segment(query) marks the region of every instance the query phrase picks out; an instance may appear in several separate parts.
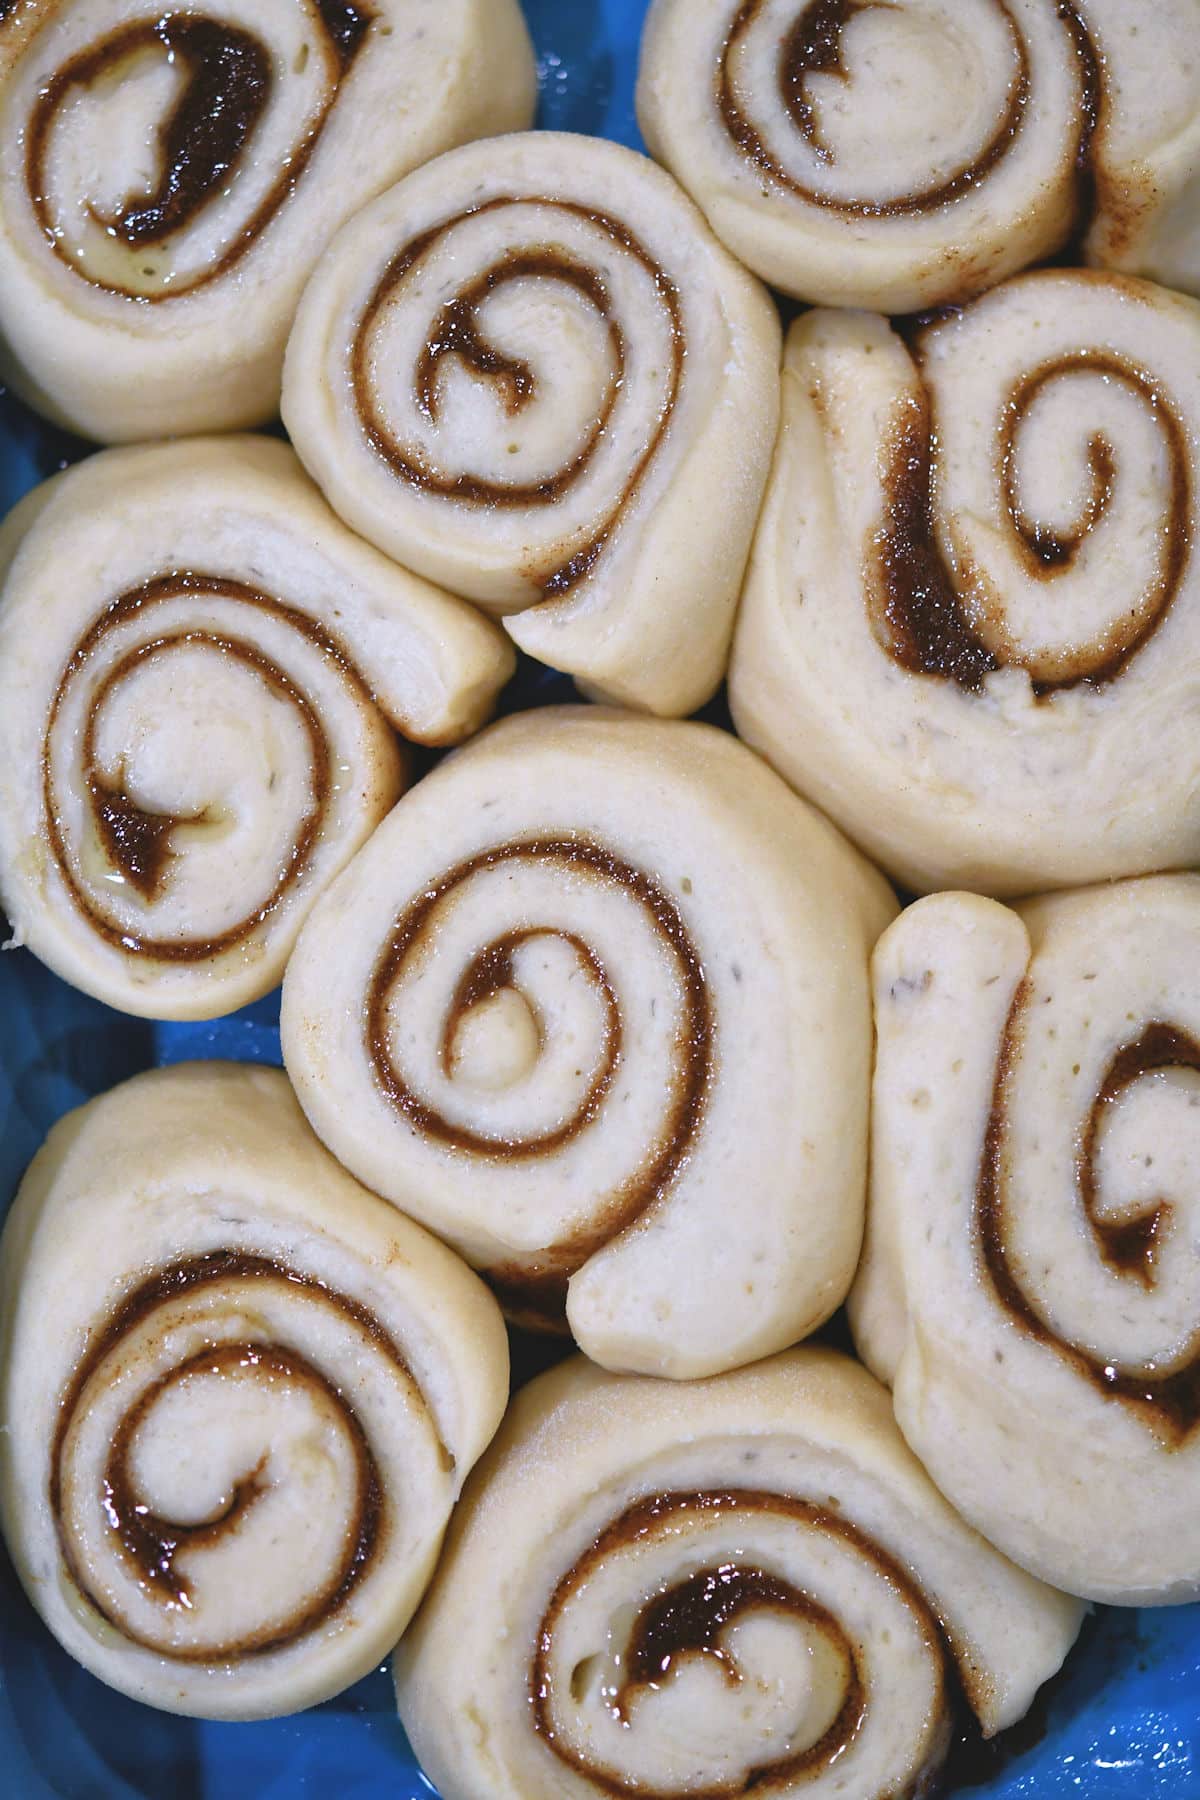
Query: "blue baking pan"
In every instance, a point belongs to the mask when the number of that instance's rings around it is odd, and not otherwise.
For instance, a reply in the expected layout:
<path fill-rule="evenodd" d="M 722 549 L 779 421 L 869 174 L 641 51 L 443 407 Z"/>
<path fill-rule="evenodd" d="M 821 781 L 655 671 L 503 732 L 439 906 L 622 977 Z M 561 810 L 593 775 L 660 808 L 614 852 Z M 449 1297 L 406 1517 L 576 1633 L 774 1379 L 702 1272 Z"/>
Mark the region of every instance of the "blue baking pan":
<path fill-rule="evenodd" d="M 390 1679 L 383 1668 L 338 1699 L 295 1719 L 252 1725 L 214 1725 L 160 1715 L 108 1690 L 61 1652 L 32 1612 L 0 1550 L 0 1795 L 24 1800 L 428 1800 L 434 1791 L 422 1775 L 395 1716 Z M 947 1791 L 981 1800 L 1200 1800 L 1200 1606 L 1152 1611 L 1096 1610 L 1067 1669 L 1042 1696 L 1024 1724 L 989 1747 L 967 1734 L 952 1756 Z M 23 951 L 0 956 L 0 1208 L 6 1206 L 34 1149 L 63 1112 L 151 1064 L 203 1057 L 279 1062 L 276 996 L 216 1023 L 160 1025 L 126 1018 L 63 985 Z M 646 0 L 524 0 L 539 52 L 543 125 L 639 143 L 632 107 L 636 52 Z M 81 454 L 84 447 L 41 424 L 10 398 L 0 396 L 0 515 L 35 482 Z M 506 697 L 513 707 L 565 696 L 570 684 L 527 665 Z M 1153 1520 L 1132 1518 L 1130 1531 L 1153 1530 Z"/>

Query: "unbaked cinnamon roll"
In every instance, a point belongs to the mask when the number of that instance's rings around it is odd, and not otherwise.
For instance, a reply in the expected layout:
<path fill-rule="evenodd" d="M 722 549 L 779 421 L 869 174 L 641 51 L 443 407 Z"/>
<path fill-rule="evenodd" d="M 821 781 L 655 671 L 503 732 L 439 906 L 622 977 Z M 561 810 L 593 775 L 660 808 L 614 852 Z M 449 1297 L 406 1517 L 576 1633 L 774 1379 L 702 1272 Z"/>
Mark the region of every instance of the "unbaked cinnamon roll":
<path fill-rule="evenodd" d="M 733 1366 L 792 1343 L 823 1321 L 845 1296 L 860 1249 L 870 1045 L 865 954 L 896 907 L 882 881 L 833 829 L 730 737 L 705 726 L 655 723 L 589 708 L 521 715 L 492 729 L 428 777 L 401 803 L 314 911 L 289 966 L 282 1006 L 283 1053 L 300 1101 L 321 1137 L 359 1178 L 439 1233 L 488 1274 L 513 1316 L 531 1324 L 567 1319 L 582 1348 L 605 1365 L 686 1378 Z"/>
<path fill-rule="evenodd" d="M 1156 877 L 1029 902 L 1015 911 L 972 895 L 938 895 L 909 909 L 879 943 L 875 963 L 877 1048 L 868 1247 L 850 1303 L 859 1352 L 894 1389 L 899 1426 L 939 1486 L 963 1515 L 1017 1562 L 1061 1588 L 1101 1601 L 1144 1605 L 1200 1598 L 1200 1237 L 1200 876 Z"/>
<path fill-rule="evenodd" d="M 646 27 L 638 91 L 638 118 L 648 144 L 700 204 L 717 234 L 752 268 L 789 294 L 820 303 L 903 313 L 965 299 L 1074 240 L 1086 261 L 1200 292 L 1200 10 L 1199 0 L 1163 0 L 1147 10 L 1123 0 L 712 0 L 654 0 Z"/>
<path fill-rule="evenodd" d="M 670 715 L 691 711 L 708 698 L 723 676 L 737 595 L 770 456 L 778 414 L 779 321 L 767 295 L 718 244 L 684 194 L 646 158 L 601 140 L 539 132 L 467 147 L 438 160 L 382 196 L 342 231 L 306 290 L 288 347 L 282 410 L 295 446 L 335 508 L 353 527 L 403 563 L 500 614 L 520 647 L 608 697 Z"/>
<path fill-rule="evenodd" d="M 456 742 L 485 719 L 513 661 L 502 635 L 463 604 L 394 566 L 340 525 L 284 445 L 265 439 L 235 438 L 109 451 L 46 483 L 17 508 L 0 535 L 0 895 L 17 939 L 74 984 L 127 1011 L 159 1018 L 214 1017 L 264 993 L 277 982 L 304 915 L 404 789 L 405 766 L 395 729 L 424 744 Z"/>
<path fill-rule="evenodd" d="M 7 124 L 0 152 L 0 366 L 4 379 L 42 412 L 91 438 L 115 441 L 260 424 L 277 411 L 284 344 L 304 281 L 339 225 L 391 182 L 456 143 L 529 124 L 535 96 L 533 57 L 517 0 L 277 0 L 202 0 L 174 7 L 157 0 L 23 0 L 0 6 L 0 109 Z"/>
<path fill-rule="evenodd" d="M 524 1389 L 467 1489 L 426 1603 L 394 1662 L 402 1721 L 444 1800 L 589 1800 L 618 1793 L 639 1800 L 712 1800 L 751 1792 L 781 1796 L 853 1795 L 855 1800 L 931 1792 L 949 1739 L 958 1689 L 989 1736 L 1018 1720 L 1073 1643 L 1081 1608 L 1017 1570 L 954 1515 L 902 1442 L 884 1392 L 857 1364 L 826 1350 L 797 1350 L 736 1374 L 685 1386 L 604 1374 L 577 1358 Z M 470 1696 L 468 1704 L 446 1705 L 447 1692 Z"/>
<path fill-rule="evenodd" d="M 171 1712 L 241 1720 L 295 1711 L 336 1693 L 375 1666 L 403 1631 L 429 1578 L 447 1519 L 467 1473 L 497 1427 L 507 1396 L 508 1354 L 500 1313 L 480 1282 L 444 1247 L 360 1188 L 316 1142 L 278 1071 L 199 1063 L 141 1076 L 73 1113 L 55 1128 L 24 1179 L 0 1245 L 0 1295 L 6 1327 L 0 1359 L 0 1513 L 9 1550 L 32 1603 L 67 1651 L 113 1688 Z"/>
<path fill-rule="evenodd" d="M 892 874 L 917 891 L 957 886 L 1002 896 L 1185 865 L 1200 861 L 1200 304 L 1128 277 L 1055 270 L 1022 276 L 903 339 L 881 317 L 816 311 L 793 326 L 785 364 L 784 426 L 753 553 L 731 666 L 731 705 L 740 732 Z"/>

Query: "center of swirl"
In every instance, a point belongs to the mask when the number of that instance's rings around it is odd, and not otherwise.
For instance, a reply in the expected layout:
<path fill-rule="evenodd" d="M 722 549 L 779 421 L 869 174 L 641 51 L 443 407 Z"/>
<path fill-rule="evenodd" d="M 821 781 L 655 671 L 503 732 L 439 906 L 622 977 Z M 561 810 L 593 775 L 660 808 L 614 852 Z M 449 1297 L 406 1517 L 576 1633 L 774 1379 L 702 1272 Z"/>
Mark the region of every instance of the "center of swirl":
<path fill-rule="evenodd" d="M 164 11 L 159 17 L 126 23 L 65 62 L 39 89 L 25 136 L 26 182 L 32 210 L 52 251 L 92 285 L 150 303 L 190 292 L 231 268 L 263 232 L 297 186 L 372 18 L 369 10 L 342 0 L 314 0 L 315 47 L 323 65 L 323 79 L 276 177 L 231 231 L 222 233 L 222 246 L 199 272 L 182 273 L 173 254 L 183 236 L 238 188 L 280 88 L 295 80 L 294 72 L 282 75 L 266 43 L 242 27 L 189 10 Z M 56 170 L 55 158 L 83 100 L 104 100 L 119 84 L 136 83 L 157 59 L 179 75 L 175 96 L 155 132 L 157 171 L 147 189 L 134 188 L 114 207 L 65 190 L 64 183 L 81 177 L 87 166 L 78 155 L 65 174 Z"/>
<path fill-rule="evenodd" d="M 600 1121 L 624 1057 L 625 1027 L 616 988 L 601 959 L 579 933 L 548 922 L 529 924 L 486 943 L 463 972 L 442 1017 L 435 1061 L 449 1080 L 457 1071 L 465 1021 L 498 995 L 516 992 L 515 960 L 524 947 L 543 937 L 557 941 L 572 954 L 577 975 L 590 988 L 602 1035 L 592 1071 L 568 1117 L 532 1135 L 480 1129 L 447 1115 L 414 1084 L 394 1046 L 390 1014 L 392 997 L 435 942 L 452 908 L 467 904 L 471 883 L 490 872 L 510 870 L 513 882 L 521 882 L 522 869 L 560 869 L 564 878 L 618 891 L 637 907 L 662 955 L 681 1004 L 661 1122 L 654 1141 L 644 1147 L 633 1174 L 606 1195 L 585 1228 L 548 1247 L 533 1267 L 491 1271 L 500 1290 L 523 1310 L 556 1312 L 561 1306 L 568 1277 L 599 1248 L 642 1216 L 672 1184 L 699 1130 L 712 1067 L 714 1029 L 705 972 L 675 901 L 650 876 L 585 838 L 548 836 L 499 845 L 463 862 L 428 887 L 398 919 L 371 976 L 364 1007 L 364 1044 L 377 1087 L 390 1105 L 415 1131 L 457 1155 L 506 1162 L 541 1160 L 563 1151 Z M 546 1027 L 535 1005 L 530 1010 L 534 1081 Z"/>
<path fill-rule="evenodd" d="M 945 1752 L 954 1661 L 942 1625 L 909 1574 L 867 1534 L 838 1511 L 791 1496 L 749 1489 L 659 1493 L 632 1505 L 604 1531 L 558 1582 L 542 1619 L 527 1683 L 534 1730 L 556 1757 L 605 1792 L 649 1800 L 724 1800 L 746 1793 L 781 1794 L 834 1768 L 865 1731 L 879 1680 L 865 1648 L 838 1615 L 837 1606 L 757 1559 L 749 1548 L 736 1556 L 703 1561 L 709 1533 L 725 1531 L 747 1545 L 782 1528 L 784 1542 L 810 1534 L 871 1581 L 883 1583 L 892 1603 L 900 1605 L 927 1669 L 934 1713 L 941 1717 L 913 1735 L 917 1766 L 905 1773 L 915 1792 Z M 702 1781 L 700 1744 L 688 1760 L 695 1773 L 686 1784 L 665 1786 L 633 1774 L 634 1752 L 627 1768 L 617 1767 L 600 1753 L 601 1742 L 620 1743 L 591 1729 L 583 1709 L 602 1705 L 626 1732 L 653 1731 L 648 1696 L 669 1690 L 688 1663 L 708 1663 L 731 1692 L 743 1688 L 748 1679 L 730 1635 L 744 1621 L 770 1615 L 802 1628 L 810 1644 L 821 1646 L 823 1680 L 835 1691 L 821 1699 L 808 1740 L 756 1761 L 729 1779 Z M 571 1622 L 598 1586 L 611 1607 L 656 1554 L 686 1571 L 668 1578 L 639 1602 L 617 1605 L 614 1684 L 598 1686 L 591 1672 L 594 1655 L 570 1671 L 571 1658 L 592 1639 Z M 803 1661 L 792 1656 L 785 1666 L 796 1685 L 805 1682 Z M 894 1742 L 886 1747 L 894 1769 L 905 1750 Z M 559 1643 L 565 1639 L 575 1646 L 564 1664 Z"/>
<path fill-rule="evenodd" d="M 389 1528 L 389 1510 L 376 1454 L 357 1413 L 340 1387 L 308 1357 L 287 1342 L 230 1337 L 236 1318 L 257 1319 L 256 1295 L 281 1297 L 286 1306 L 313 1306 L 346 1329 L 364 1354 L 379 1355 L 397 1383 L 420 1397 L 403 1354 L 367 1307 L 312 1277 L 255 1254 L 221 1249 L 163 1268 L 126 1297 L 98 1330 L 74 1374 L 60 1406 L 50 1464 L 49 1498 L 64 1559 L 77 1589 L 127 1640 L 186 1662 L 223 1662 L 280 1649 L 330 1622 L 375 1564 Z M 196 1581 L 208 1555 L 230 1548 L 288 1471 L 275 1470 L 265 1449 L 251 1460 L 214 1512 L 180 1519 L 166 1516 L 149 1501 L 136 1472 L 138 1450 L 171 1406 L 187 1405 L 197 1391 L 240 1421 L 251 1406 L 265 1434 L 273 1408 L 304 1406 L 311 1418 L 309 1459 L 320 1441 L 334 1446 L 348 1482 L 340 1547 L 330 1553 L 326 1569 L 287 1582 L 289 1593 L 269 1591 L 238 1597 L 238 1611 L 257 1615 L 263 1623 L 227 1639 L 213 1634 Z M 111 1386 L 134 1376 L 131 1403 L 124 1402 L 97 1470 L 89 1460 L 100 1447 L 81 1438 L 97 1405 L 112 1408 Z M 217 1329 L 217 1336 L 177 1357 L 172 1347 Z M 143 1364 L 161 1371 L 138 1384 L 135 1370 Z M 139 1594 L 137 1617 L 123 1595 Z"/>
<path fill-rule="evenodd" d="M 432 445 L 417 443 L 390 419 L 372 372 L 373 347 L 390 307 L 404 305 L 408 289 L 434 254 L 467 225 L 512 207 L 536 208 L 552 231 L 555 221 L 598 232 L 605 254 L 626 258 L 647 277 L 669 341 L 669 359 L 654 417 L 648 420 L 616 493 L 566 556 L 551 554 L 525 570 L 546 601 L 564 597 L 592 571 L 641 485 L 667 433 L 682 387 L 685 346 L 682 299 L 676 284 L 637 237 L 616 218 L 565 200 L 536 195 L 493 198 L 452 216 L 410 241 L 388 263 L 358 324 L 350 349 L 349 371 L 362 430 L 373 449 L 397 477 L 414 489 L 473 507 L 537 511 L 557 505 L 590 475 L 598 455 L 615 432 L 617 411 L 630 385 L 629 328 L 618 315 L 608 274 L 559 242 L 547 241 L 506 249 L 444 302 L 432 322 L 415 362 L 412 395 L 417 415 L 436 430 L 441 418 L 443 380 L 451 363 L 461 364 L 475 380 L 492 389 L 506 417 L 517 418 L 539 394 L 538 375 L 528 360 L 510 354 L 488 338 L 480 313 L 485 304 L 519 282 L 558 283 L 579 296 L 600 321 L 607 365 L 596 409 L 573 453 L 560 467 L 534 480 L 503 480 L 494 475 L 443 467 Z"/>
<path fill-rule="evenodd" d="M 752 42 L 767 0 L 741 0 L 721 50 L 715 77 L 715 106 L 725 132 L 740 154 L 779 187 L 807 203 L 852 217 L 884 218 L 922 216 L 974 192 L 1014 146 L 1029 110 L 1032 91 L 1029 53 L 1024 36 L 1005 0 L 990 0 L 1010 47 L 1012 72 L 1000 110 L 984 142 L 960 164 L 902 192 L 885 197 L 817 186 L 788 165 L 739 80 L 739 67 Z M 782 38 L 775 67 L 777 95 L 782 112 L 817 165 L 833 170 L 838 161 L 814 101 L 813 78 L 849 83 L 844 57 L 844 32 L 857 16 L 905 11 L 899 0 L 807 0 Z"/>
<path fill-rule="evenodd" d="M 63 672 L 50 707 L 42 749 L 43 806 L 50 853 L 74 905 L 93 931 L 126 953 L 160 961 L 202 961 L 241 944 L 270 919 L 309 868 L 320 840 L 332 794 L 331 750 L 316 707 L 293 678 L 248 638 L 204 625 L 180 625 L 179 608 L 229 602 L 253 630 L 265 619 L 285 626 L 300 645 L 329 665 L 359 702 L 374 705 L 370 690 L 343 648 L 309 616 L 239 581 L 190 572 L 160 576 L 119 596 L 101 612 L 73 652 Z M 295 718 L 308 757 L 308 801 L 278 869 L 271 871 L 261 898 L 240 922 L 215 935 L 155 935 L 124 907 L 113 907 L 111 893 L 134 893 L 146 917 L 169 894 L 179 828 L 218 824 L 205 814 L 155 810 L 131 794 L 126 768 L 104 768 L 98 742 L 105 713 L 128 684 L 188 649 L 216 658 L 223 669 L 244 669 Z M 67 801 L 67 790 L 81 787 L 87 821 L 82 832 Z M 69 707 L 77 720 L 78 746 L 64 742 L 62 723 Z M 170 611 L 172 621 L 156 631 L 155 618 Z M 103 879 L 96 874 L 96 854 L 104 866 Z M 136 640 L 126 649 L 113 649 L 131 636 Z"/>
<path fill-rule="evenodd" d="M 1019 988 L 1004 1030 L 977 1183 L 977 1219 L 985 1267 L 1000 1302 L 1025 1331 L 1059 1355 L 1105 1395 L 1143 1419 L 1167 1449 L 1177 1449 L 1188 1440 L 1200 1422 L 1200 1350 L 1173 1367 L 1132 1369 L 1099 1357 L 1063 1337 L 1033 1295 L 1010 1250 L 1008 1209 L 1010 1096 L 1030 989 Z M 1164 1021 L 1150 1021 L 1113 1054 L 1077 1136 L 1076 1198 L 1100 1258 L 1113 1273 L 1151 1290 L 1156 1285 L 1158 1254 L 1173 1213 L 1172 1201 L 1163 1196 L 1132 1220 L 1116 1223 L 1104 1218 L 1099 1209 L 1096 1167 L 1098 1145 L 1105 1117 L 1122 1097 L 1142 1077 L 1168 1070 L 1200 1070 L 1200 1044 L 1188 1033 Z"/>

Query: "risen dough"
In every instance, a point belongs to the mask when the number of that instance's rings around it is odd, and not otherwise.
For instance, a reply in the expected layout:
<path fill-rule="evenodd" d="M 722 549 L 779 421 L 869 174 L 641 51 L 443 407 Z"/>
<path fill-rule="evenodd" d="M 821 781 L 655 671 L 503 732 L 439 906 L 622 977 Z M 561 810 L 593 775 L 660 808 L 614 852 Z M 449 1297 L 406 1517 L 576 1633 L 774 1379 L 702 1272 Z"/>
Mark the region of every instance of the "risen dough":
<path fill-rule="evenodd" d="M 1078 238 L 1086 261 L 1200 291 L 1200 0 L 1157 0 L 1150 8 L 1112 0 L 710 0 L 654 0 L 646 26 L 636 108 L 646 141 L 700 204 L 717 234 L 751 267 L 784 291 L 810 301 L 904 313 L 963 300 Z"/>
<path fill-rule="evenodd" d="M 287 352 L 283 414 L 296 447 L 335 508 L 356 529 L 407 565 L 501 614 L 520 647 L 608 697 L 664 714 L 691 712 L 710 696 L 724 672 L 737 595 L 770 456 L 778 414 L 779 322 L 768 296 L 718 244 L 685 194 L 647 159 L 606 141 L 540 132 L 467 147 L 438 160 L 382 196 L 342 231 L 305 292 Z"/>
<path fill-rule="evenodd" d="M 285 1058 L 300 1099 L 319 1134 L 360 1179 L 437 1231 L 489 1274 L 517 1315 L 566 1316 L 580 1345 L 605 1365 L 685 1377 L 729 1367 L 795 1342 L 839 1305 L 859 1255 L 870 1051 L 866 952 L 896 908 L 888 889 L 834 830 L 728 735 L 704 726 L 650 722 L 589 708 L 527 713 L 494 727 L 427 778 L 395 810 L 314 912 L 289 966 L 281 1011 Z"/>
<path fill-rule="evenodd" d="M 305 280 L 339 225 L 388 184 L 440 152 L 474 137 L 528 125 L 536 98 L 533 56 L 517 0 L 222 0 L 173 9 L 149 0 L 26 0 L 0 7 L 0 111 L 6 124 L 0 158 L 0 371 L 22 397 L 63 425 L 105 442 L 260 425 L 277 412 L 284 342 Z"/>
<path fill-rule="evenodd" d="M 1081 1608 L 1021 1573 L 958 1519 L 901 1441 L 884 1391 L 857 1365 L 827 1350 L 797 1350 L 738 1373 L 687 1386 L 606 1375 L 578 1358 L 534 1383 L 517 1398 L 492 1450 L 470 1483 L 427 1602 L 394 1661 L 402 1719 L 443 1800 L 589 1800 L 616 1792 L 661 1800 L 751 1792 L 864 1800 L 928 1791 L 950 1740 L 952 1684 L 957 1677 L 988 1736 L 1019 1719 L 1071 1647 Z"/>
<path fill-rule="evenodd" d="M 303 916 L 402 791 L 405 768 L 393 727 L 424 743 L 455 742 L 484 720 L 513 661 L 501 635 L 464 605 L 394 566 L 347 531 L 326 507 L 289 450 L 270 440 L 243 437 L 109 451 L 46 483 L 15 510 L 0 540 L 0 894 L 15 935 L 68 980 L 124 1010 L 156 1017 L 212 1017 L 259 996 L 277 982 Z"/>
<path fill-rule="evenodd" d="M 1151 878 L 1027 903 L 1016 912 L 971 895 L 939 895 L 910 908 L 881 940 L 874 959 L 878 1051 L 874 1095 L 871 1198 L 865 1259 L 850 1301 L 859 1353 L 895 1390 L 896 1416 L 909 1442 L 953 1504 L 1009 1556 L 1056 1585 L 1096 1600 L 1137 1606 L 1200 1598 L 1198 1379 L 1200 1359 L 1200 876 Z"/>
<path fill-rule="evenodd" d="M 378 1664 L 404 1628 L 431 1573 L 446 1521 L 468 1470 L 496 1429 L 507 1397 L 507 1350 L 500 1314 L 482 1286 L 450 1252 L 357 1186 L 312 1137 L 281 1073 L 222 1064 L 197 1064 L 144 1074 L 70 1115 L 55 1128 L 23 1181 L 0 1244 L 0 1513 L 7 1543 L 30 1600 L 66 1650 L 113 1688 L 171 1712 L 242 1720 L 298 1710 L 338 1692 Z"/>
<path fill-rule="evenodd" d="M 953 885 L 1004 896 L 1200 861 L 1200 304 L 1129 278 L 1056 270 L 1022 276 L 904 341 L 881 317 L 814 311 L 793 326 L 786 354 L 784 424 L 749 572 L 730 672 L 731 705 L 739 731 L 903 884 L 921 891 Z"/>

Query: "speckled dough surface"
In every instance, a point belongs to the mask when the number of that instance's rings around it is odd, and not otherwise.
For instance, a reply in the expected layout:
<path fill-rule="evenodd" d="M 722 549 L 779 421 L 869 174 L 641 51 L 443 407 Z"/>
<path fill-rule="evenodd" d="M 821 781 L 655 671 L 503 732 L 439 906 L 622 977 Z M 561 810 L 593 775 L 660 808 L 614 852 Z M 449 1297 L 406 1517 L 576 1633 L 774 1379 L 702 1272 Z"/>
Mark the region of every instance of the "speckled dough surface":
<path fill-rule="evenodd" d="M 508 1354 L 500 1313 L 480 1282 L 442 1245 L 361 1189 L 314 1140 L 280 1072 L 201 1063 L 140 1075 L 57 1124 L 23 1181 L 0 1243 L 0 1511 L 6 1542 L 30 1599 L 70 1654 L 112 1687 L 164 1709 L 211 1718 L 255 1719 L 312 1705 L 357 1680 L 386 1654 L 418 1604 L 464 1476 L 496 1430 L 507 1396 Z"/>
<path fill-rule="evenodd" d="M 1138 1606 L 1200 1597 L 1200 1526 L 1195 1501 L 1200 1469 L 1200 1257 L 1196 1229 L 1200 1116 L 1200 876 L 1186 875 L 1138 880 L 1029 902 L 1016 911 L 967 894 L 937 895 L 910 908 L 879 942 L 874 971 L 878 1050 L 874 1097 L 871 1200 L 865 1257 L 850 1302 L 859 1353 L 894 1389 L 897 1418 L 911 1445 L 960 1512 L 1018 1562 L 1059 1586 L 1093 1599 Z"/>
<path fill-rule="evenodd" d="M 691 1387 L 608 1375 L 575 1358 L 519 1394 L 491 1451 L 469 1485 L 424 1609 L 394 1661 L 401 1714 L 442 1800 L 590 1800 L 619 1792 L 640 1800 L 708 1800 L 741 1792 L 865 1800 L 928 1791 L 949 1742 L 956 1682 L 988 1735 L 1018 1720 L 1074 1641 L 1082 1609 L 1018 1571 L 955 1516 L 902 1442 L 884 1392 L 862 1368 L 828 1350 L 800 1350 Z"/>
<path fill-rule="evenodd" d="M 285 1062 L 316 1131 L 363 1182 L 428 1224 L 489 1274 L 517 1316 L 566 1317 L 580 1345 L 605 1365 L 686 1378 L 733 1366 L 793 1343 L 840 1304 L 860 1250 L 870 1048 L 866 954 L 896 906 L 884 883 L 831 827 L 731 738 L 706 726 L 653 722 L 594 709 L 557 709 L 513 718 L 485 733 L 406 796 L 314 912 L 289 965 L 281 1013 Z"/>

